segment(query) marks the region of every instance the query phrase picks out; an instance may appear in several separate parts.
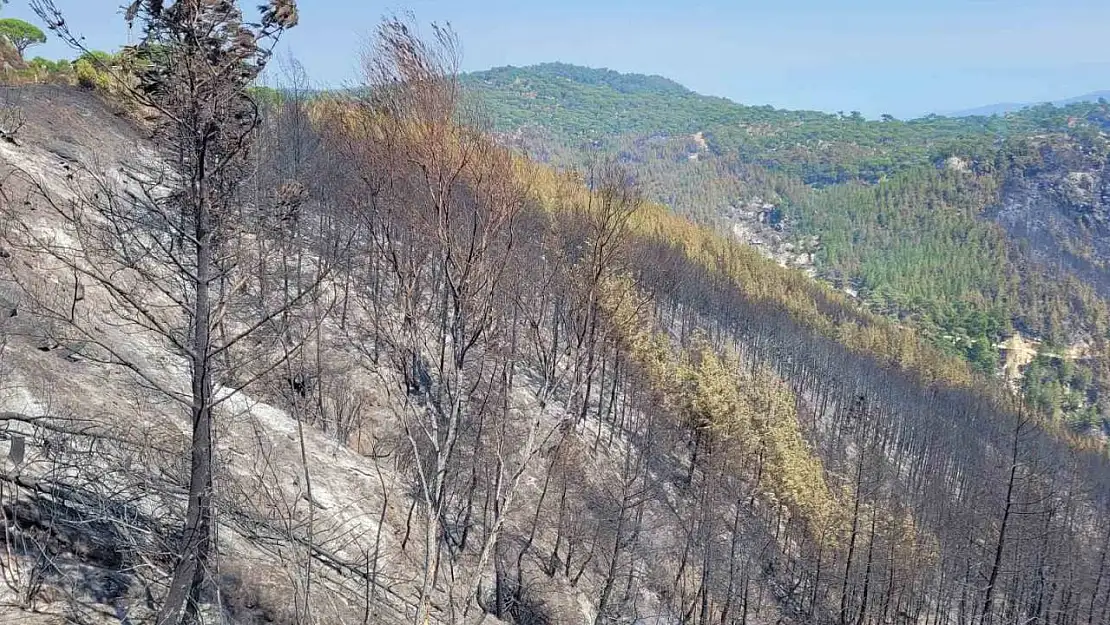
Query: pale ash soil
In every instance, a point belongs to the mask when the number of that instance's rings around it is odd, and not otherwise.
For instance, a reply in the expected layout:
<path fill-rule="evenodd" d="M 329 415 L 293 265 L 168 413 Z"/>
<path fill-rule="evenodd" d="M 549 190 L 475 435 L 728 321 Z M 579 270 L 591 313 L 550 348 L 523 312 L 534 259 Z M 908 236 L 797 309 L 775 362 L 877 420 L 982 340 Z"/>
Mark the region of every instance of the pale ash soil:
<path fill-rule="evenodd" d="M 314 618 L 320 623 L 411 623 L 420 586 L 421 534 L 419 505 L 413 518 L 409 549 L 400 549 L 413 499 L 412 482 L 393 456 L 374 459 L 376 452 L 399 439 L 396 410 L 388 401 L 389 375 L 364 366 L 355 374 L 357 355 L 326 327 L 331 343 L 322 347 L 335 374 L 336 393 L 363 397 L 359 428 L 349 447 L 313 427 L 303 427 L 312 495 L 304 484 L 298 422 L 255 387 L 229 396 L 224 387 L 218 428 L 219 572 L 222 594 L 213 600 L 208 622 L 215 622 L 216 604 L 237 604 L 235 622 L 288 622 L 307 570 L 312 577 Z M 0 411 L 78 418 L 120 443 L 119 450 L 79 457 L 77 475 L 122 475 L 88 480 L 92 485 L 120 484 L 116 495 L 128 498 L 137 513 L 173 529 L 183 520 L 188 431 L 187 412 L 150 389 L 150 383 L 185 391 L 188 379 L 186 364 L 159 337 L 114 318 L 103 293 L 86 286 L 82 302 L 99 340 L 140 365 L 148 382 L 120 367 L 96 362 L 82 354 L 84 341 L 54 341 L 58 328 L 35 317 L 21 285 L 38 284 L 46 291 L 71 289 L 72 277 L 43 255 L 7 249 L 9 271 L 0 284 L 0 312 L 6 343 L 1 360 Z M 12 168 L 27 172 L 58 198 L 72 197 L 82 169 L 109 178 L 122 166 L 154 158 L 142 130 L 88 92 L 68 88 L 38 87 L 21 89 L 16 100 L 27 118 L 15 144 L 0 143 L 6 205 L 26 224 L 61 241 L 69 236 L 57 216 L 31 196 Z M 148 622 L 153 606 L 142 583 L 164 584 L 169 559 L 135 562 L 123 574 L 92 560 L 74 544 L 62 544 L 53 555 L 57 566 L 31 610 L 19 607 L 18 583 L 29 578 L 33 557 L 3 554 L 8 580 L 0 586 L 0 623 L 117 623 L 118 606 L 125 606 L 132 623 Z M 672 578 L 681 538 L 670 517 L 686 505 L 660 475 L 640 544 L 650 546 L 634 556 L 645 580 Z M 598 588 L 591 568 L 574 588 L 564 576 L 535 574 L 536 589 L 554 623 L 592 623 Z M 608 452 L 580 455 L 582 505 L 588 509 L 585 493 L 618 479 L 617 453 L 626 442 L 619 436 Z M 544 462 L 526 472 L 506 532 L 526 534 L 543 478 Z M 24 461 L 17 467 L 4 459 L 5 474 L 33 481 L 50 473 L 43 439 L 31 437 Z M 661 623 L 659 601 L 644 583 L 641 623 Z M 550 553 L 552 537 L 536 536 L 536 553 Z M 561 409 L 548 407 L 544 427 L 558 424 Z M 582 441 L 591 441 L 598 426 L 596 420 L 585 423 Z M 766 614 L 752 615 L 753 624 L 776 620 L 771 606 Z M 0 434 L 0 453 L 6 457 L 12 436 Z M 432 605 L 446 620 L 442 596 L 433 596 Z M 26 431 L 20 425 L 0 423 L 0 432 Z M 519 397 L 519 410 L 526 413 L 535 398 Z M 540 563 L 530 558 L 524 566 L 536 572 Z M 464 554 L 458 566 L 465 570 L 470 560 Z"/>
<path fill-rule="evenodd" d="M 46 330 L 22 304 L 25 294 L 8 279 L 0 292 L 6 314 L 7 345 L 3 355 L 4 378 L 3 409 L 34 415 L 78 415 L 114 436 L 137 441 L 154 441 L 165 450 L 161 469 L 180 474 L 187 444 L 188 421 L 185 413 L 120 368 L 87 360 L 65 346 L 43 352 L 52 342 Z M 42 181 L 59 199 L 71 196 L 71 173 L 85 166 L 99 176 L 137 159 L 152 158 L 140 130 L 90 94 L 65 88 L 29 88 L 16 98 L 27 117 L 16 144 L 0 144 L 0 156 L 7 170 L 14 166 Z M 226 498 L 236 493 L 245 511 L 275 526 L 284 517 L 303 517 L 305 490 L 302 484 L 296 422 L 284 412 L 241 392 L 225 401 L 221 409 L 219 465 L 228 473 L 220 486 Z M 399 491 L 398 477 L 389 466 L 375 467 L 360 455 L 307 428 L 306 445 L 318 508 L 317 543 L 332 547 L 335 560 L 356 562 L 357 552 L 345 553 L 348 536 L 377 536 L 383 480 L 388 488 Z M 256 595 L 282 609 L 290 596 L 288 562 L 298 556 L 279 554 L 282 550 L 247 539 L 235 519 L 225 518 L 220 531 L 221 568 L 255 587 Z M 158 337 L 118 322 L 99 325 L 100 338 L 145 367 L 144 373 L 170 388 L 186 389 L 186 362 L 169 351 Z M 61 583 L 57 592 L 45 592 L 36 607 L 44 615 L 18 611 L 20 622 L 67 622 L 78 615 L 95 620 L 97 614 L 114 623 L 113 606 Z M 9 176 L 5 190 L 9 198 L 20 198 L 19 214 L 39 232 L 68 236 L 55 216 L 33 198 L 25 200 L 18 180 Z M 361 597 L 363 583 L 321 570 L 321 583 L 335 585 L 335 592 L 320 610 L 351 617 L 362 609 L 353 600 Z M 56 285 L 65 279 L 50 258 L 29 256 L 11 263 L 21 283 L 37 280 Z M 391 525 L 407 511 L 396 498 L 388 507 L 381 536 L 382 568 L 409 568 L 393 547 L 398 530 Z M 403 583 L 399 588 L 382 588 L 381 611 L 405 612 L 408 601 Z M 36 472 L 41 451 L 31 444 L 25 461 L 17 469 L 8 461 L 3 468 L 12 474 Z M 143 622 L 144 602 L 136 591 L 129 603 L 132 621 Z M 84 304 L 108 317 L 97 291 L 89 287 Z M 162 479 L 159 485 L 174 493 L 176 479 Z M 150 497 L 146 504 L 156 511 L 163 508 Z M 15 602 L 11 588 L 4 588 L 8 602 Z M 10 442 L 0 441 L 0 452 L 6 452 Z M 178 496 L 168 506 L 183 507 Z M 284 550 L 295 553 L 296 546 L 288 543 Z M 179 514 L 165 519 L 173 525 Z M 268 516 L 269 509 L 285 508 Z"/>

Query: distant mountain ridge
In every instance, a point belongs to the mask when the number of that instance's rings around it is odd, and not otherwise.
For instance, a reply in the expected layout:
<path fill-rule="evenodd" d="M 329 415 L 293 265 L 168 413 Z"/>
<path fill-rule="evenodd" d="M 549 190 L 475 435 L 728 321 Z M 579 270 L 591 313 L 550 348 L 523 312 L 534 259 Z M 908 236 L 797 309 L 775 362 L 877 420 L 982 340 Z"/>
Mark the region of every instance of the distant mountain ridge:
<path fill-rule="evenodd" d="M 496 132 L 514 135 L 543 136 L 543 152 L 560 145 L 576 150 L 586 145 L 611 147 L 627 139 L 699 137 L 702 147 L 711 153 L 738 155 L 744 162 L 799 176 L 806 184 L 825 185 L 858 180 L 875 182 L 900 170 L 932 163 L 957 153 L 966 156 L 985 157 L 999 138 L 1066 128 L 1068 118 L 1087 116 L 1090 103 L 1005 117 L 943 117 L 934 115 L 903 121 L 885 115 L 881 120 L 869 120 L 857 113 L 831 113 L 741 104 L 722 97 L 701 95 L 666 77 L 622 73 L 561 63 L 547 63 L 524 67 L 501 67 L 462 75 L 462 82 L 482 103 Z"/>
<path fill-rule="evenodd" d="M 1043 104 L 1050 104 L 1057 107 L 1061 107 L 1084 102 L 1097 102 L 1101 99 L 1110 99 L 1110 90 L 1092 92 L 1079 96 L 1046 102 L 1035 103 L 1031 102 L 1023 103 L 1011 102 L 997 103 L 958 111 L 943 113 L 943 115 L 954 117 L 966 117 L 1000 115 L 1015 112 Z"/>
<path fill-rule="evenodd" d="M 526 87 L 540 83 L 550 87 L 551 81 L 565 81 L 568 89 L 560 95 L 566 96 L 576 89 L 583 88 L 610 92 L 627 96 L 653 96 L 671 100 L 670 104 L 675 104 L 674 100 L 685 100 L 685 104 L 694 99 L 712 102 L 717 105 L 731 105 L 740 109 L 755 109 L 792 114 L 796 118 L 836 117 L 835 113 L 829 111 L 776 109 L 772 106 L 738 102 L 729 98 L 701 94 L 672 79 L 656 74 L 625 73 L 606 68 L 595 68 L 560 62 L 548 62 L 529 66 L 502 66 L 463 74 L 463 81 L 473 86 L 505 89 L 513 86 Z M 961 110 L 938 112 L 933 115 L 956 118 L 999 115 L 1015 112 L 1045 104 L 1061 107 L 1082 103 L 1096 103 L 1101 97 L 1110 100 L 1110 90 L 1100 90 L 1081 95 L 1044 102 L 1001 102 Z"/>
<path fill-rule="evenodd" d="M 494 82 L 517 79 L 523 72 L 536 77 L 560 78 L 588 85 L 606 87 L 622 93 L 638 93 L 647 92 L 659 94 L 688 95 L 695 93 L 678 82 L 662 76 L 653 74 L 623 73 L 607 68 L 589 68 L 561 62 L 548 62 L 535 65 L 519 67 L 508 65 L 471 73 L 466 75 Z"/>

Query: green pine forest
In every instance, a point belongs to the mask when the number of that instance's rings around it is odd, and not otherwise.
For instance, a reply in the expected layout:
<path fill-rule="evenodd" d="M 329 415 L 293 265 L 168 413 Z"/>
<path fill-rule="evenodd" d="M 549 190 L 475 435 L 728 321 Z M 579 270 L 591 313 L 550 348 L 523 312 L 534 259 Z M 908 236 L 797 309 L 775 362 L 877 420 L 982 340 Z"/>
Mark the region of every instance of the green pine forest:
<path fill-rule="evenodd" d="M 851 290 L 870 310 L 917 329 L 942 350 L 962 357 L 983 374 L 1004 378 L 1004 355 L 998 347 L 1016 333 L 1037 342 L 1038 355 L 1023 366 L 1021 379 L 1012 381 L 1032 404 L 1082 432 L 1110 424 L 1110 357 L 1106 294 L 1030 252 L 1029 243 L 1010 236 L 991 216 L 1008 186 L 1051 168 L 1054 153 L 1078 154 L 1085 162 L 1104 163 L 1110 155 L 1110 108 L 1104 100 L 1059 107 L 1040 105 L 1002 116 L 953 118 L 933 116 L 904 121 L 888 116 L 869 121 L 856 112 L 834 114 L 741 105 L 726 99 L 700 95 L 668 79 L 552 63 L 524 68 L 504 67 L 463 76 L 496 133 L 539 160 L 565 168 L 581 167 L 600 155 L 616 157 L 631 168 L 649 197 L 700 223 L 727 228 L 734 208 L 752 203 L 773 206 L 773 220 L 799 242 L 816 236 L 814 264 L 818 276 L 838 288 Z M 1083 254 L 1082 240 L 1064 242 Z"/>

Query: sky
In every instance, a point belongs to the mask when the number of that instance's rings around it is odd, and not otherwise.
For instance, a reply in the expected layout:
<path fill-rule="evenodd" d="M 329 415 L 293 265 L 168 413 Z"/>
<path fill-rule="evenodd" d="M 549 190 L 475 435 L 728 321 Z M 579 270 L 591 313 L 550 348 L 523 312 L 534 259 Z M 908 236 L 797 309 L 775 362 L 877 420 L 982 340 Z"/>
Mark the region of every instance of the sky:
<path fill-rule="evenodd" d="M 320 87 L 352 86 L 358 83 L 360 55 L 383 14 L 411 11 L 420 23 L 450 22 L 463 44 L 463 70 L 554 61 L 666 76 L 702 93 L 726 97 L 747 104 L 832 111 L 859 111 L 872 118 L 887 112 L 903 119 L 932 112 L 947 112 L 1001 102 L 1041 102 L 1110 89 L 1110 0 L 546 0 L 390 0 L 299 0 L 301 24 L 283 39 L 279 53 L 297 58 Z M 92 48 L 113 49 L 127 42 L 128 34 L 117 8 L 124 0 L 54 0 Z M 36 21 L 25 0 L 11 0 L 3 15 Z M 31 52 L 54 59 L 72 55 L 60 42 L 53 41 Z"/>

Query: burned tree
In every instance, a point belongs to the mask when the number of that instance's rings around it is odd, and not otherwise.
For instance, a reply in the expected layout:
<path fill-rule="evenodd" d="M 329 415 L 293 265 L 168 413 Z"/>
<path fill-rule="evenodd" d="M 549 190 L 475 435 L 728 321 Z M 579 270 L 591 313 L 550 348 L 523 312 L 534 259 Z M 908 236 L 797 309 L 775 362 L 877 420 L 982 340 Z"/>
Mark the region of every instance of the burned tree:
<path fill-rule="evenodd" d="M 187 408 L 191 416 L 192 432 L 187 511 L 177 561 L 157 623 L 170 625 L 194 618 L 213 543 L 213 423 L 215 406 L 229 395 L 215 390 L 224 382 L 238 389 L 221 366 L 232 347 L 278 315 L 278 309 L 263 309 L 251 324 L 232 333 L 217 330 L 245 284 L 237 272 L 237 207 L 252 139 L 261 115 L 247 89 L 267 64 L 275 40 L 298 21 L 293 0 L 273 0 L 262 7 L 260 23 L 248 24 L 236 2 L 134 0 L 125 13 L 129 24 L 141 27 L 141 43 L 125 51 L 134 72 L 124 75 L 111 68 L 104 68 L 135 105 L 153 113 L 156 160 L 126 172 L 120 185 L 99 177 L 92 185 L 96 191 L 79 195 L 79 203 L 47 199 L 76 235 L 79 249 L 43 239 L 28 228 L 21 232 L 25 243 L 36 246 L 71 268 L 79 279 L 107 293 L 114 312 L 141 330 L 156 334 L 187 361 L 188 391 L 182 391 L 103 342 L 104 359 L 125 366 Z M 52 0 L 34 0 L 33 9 L 59 37 L 77 49 L 83 45 Z M 69 322 L 94 342 L 98 338 L 71 313 Z M 294 301 L 307 297 L 315 285 L 310 284 Z"/>

